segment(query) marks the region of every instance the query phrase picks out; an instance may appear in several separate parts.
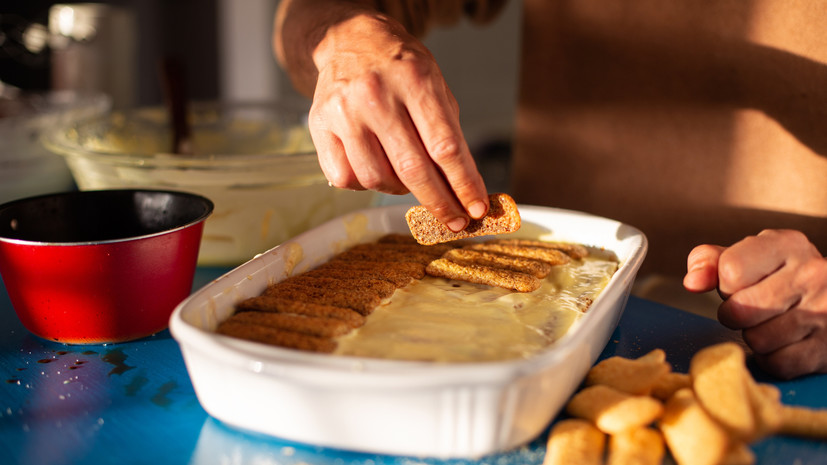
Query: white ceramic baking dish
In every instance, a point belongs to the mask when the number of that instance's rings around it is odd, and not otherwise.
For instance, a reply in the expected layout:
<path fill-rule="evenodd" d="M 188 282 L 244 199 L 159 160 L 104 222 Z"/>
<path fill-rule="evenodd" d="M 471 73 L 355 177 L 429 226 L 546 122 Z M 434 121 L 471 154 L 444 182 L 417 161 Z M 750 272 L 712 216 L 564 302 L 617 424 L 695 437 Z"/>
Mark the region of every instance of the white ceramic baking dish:
<path fill-rule="evenodd" d="M 178 306 L 170 319 L 170 332 L 180 345 L 198 400 L 209 414 L 229 425 L 302 443 L 374 453 L 447 458 L 473 458 L 518 447 L 538 436 L 558 413 L 598 357 L 618 323 L 637 272 L 648 248 L 646 238 L 638 229 L 612 220 L 571 211 L 520 205 L 523 226 L 516 235 L 577 242 L 610 249 L 620 258 L 620 268 L 588 311 L 555 345 L 530 358 L 498 362 L 449 364 L 368 359 L 301 352 L 221 336 L 212 332 L 218 323 L 232 314 L 235 302 L 261 293 L 267 285 L 319 264 L 353 244 L 370 241 L 388 232 L 408 232 L 404 218 L 405 204 L 364 210 L 335 219 L 269 250 L 200 289 Z"/>

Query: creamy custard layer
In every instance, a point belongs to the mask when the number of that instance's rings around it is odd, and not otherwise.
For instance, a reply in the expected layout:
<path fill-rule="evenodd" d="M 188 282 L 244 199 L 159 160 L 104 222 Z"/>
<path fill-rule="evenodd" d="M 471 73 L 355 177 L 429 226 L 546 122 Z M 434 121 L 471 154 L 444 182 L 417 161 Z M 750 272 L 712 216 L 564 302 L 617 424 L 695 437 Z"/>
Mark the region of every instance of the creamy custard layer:
<path fill-rule="evenodd" d="M 606 286 L 618 267 L 617 259 L 609 252 L 592 250 L 589 257 L 555 267 L 538 290 L 528 293 L 520 293 L 498 288 L 429 276 L 400 289 L 374 311 L 363 326 L 338 339 L 335 354 L 401 360 L 417 360 L 451 362 L 496 361 L 529 356 L 549 346 L 562 337 Z"/>

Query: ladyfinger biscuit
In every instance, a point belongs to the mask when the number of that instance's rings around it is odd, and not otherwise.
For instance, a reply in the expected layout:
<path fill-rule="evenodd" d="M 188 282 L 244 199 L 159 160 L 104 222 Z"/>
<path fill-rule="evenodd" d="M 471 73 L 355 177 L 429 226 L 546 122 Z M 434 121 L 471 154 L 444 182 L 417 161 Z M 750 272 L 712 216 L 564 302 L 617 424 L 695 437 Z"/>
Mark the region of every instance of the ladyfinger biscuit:
<path fill-rule="evenodd" d="M 423 245 L 415 242 L 411 243 L 388 242 L 386 243 L 374 242 L 376 243 L 366 243 L 354 245 L 348 250 L 359 251 L 368 251 L 373 250 L 394 252 L 393 251 L 412 253 L 410 254 L 422 254 L 434 257 L 438 257 L 455 247 L 450 244 L 443 244 Z"/>
<path fill-rule="evenodd" d="M 748 385 L 748 391 L 755 419 L 756 427 L 753 435 L 746 439 L 746 442 L 755 442 L 778 432 L 783 422 L 783 406 L 781 402 L 781 392 L 776 386 L 765 383 L 750 382 Z"/>
<path fill-rule="evenodd" d="M 377 267 L 373 269 L 367 269 L 359 270 L 357 274 L 351 269 L 333 267 L 318 268 L 302 273 L 308 277 L 327 278 L 332 278 L 341 280 L 358 281 L 362 279 L 381 280 L 389 283 L 395 288 L 401 288 L 412 282 L 414 278 L 407 274 Z M 340 261 L 337 263 L 346 263 Z"/>
<path fill-rule="evenodd" d="M 314 276 L 304 273 L 297 275 L 286 278 L 282 283 L 286 283 L 302 285 L 321 289 L 336 290 L 355 290 L 375 293 L 381 298 L 386 298 L 391 296 L 397 287 L 385 280 L 377 279 L 372 279 L 356 276 L 346 280 L 332 277 Z"/>
<path fill-rule="evenodd" d="M 742 440 L 753 437 L 757 429 L 757 421 L 750 395 L 750 384 L 755 382 L 745 363 L 745 351 L 733 341 L 709 346 L 698 351 L 691 359 L 689 371 L 692 381 L 692 386 L 697 400 L 715 420 L 731 433 Z"/>
<path fill-rule="evenodd" d="M 656 398 L 663 401 L 667 400 L 676 392 L 681 389 L 691 387 L 692 382 L 689 374 L 677 372 L 668 372 L 659 378 L 652 387 L 651 395 Z"/>
<path fill-rule="evenodd" d="M 442 257 L 460 264 L 471 264 L 505 269 L 529 274 L 538 278 L 544 278 L 551 272 L 551 265 L 542 261 L 477 250 L 462 248 L 458 248 L 446 252 Z"/>
<path fill-rule="evenodd" d="M 463 231 L 456 232 L 452 231 L 428 211 L 425 207 L 420 205 L 412 207 L 408 210 L 405 217 L 411 233 L 418 243 L 428 245 L 448 242 L 478 236 L 510 233 L 518 230 L 522 224 L 516 203 L 509 195 L 502 193 L 489 195 L 490 208 L 486 216 L 480 219 L 472 219 Z"/>
<path fill-rule="evenodd" d="M 477 265 L 462 265 L 442 258 L 433 261 L 426 267 L 426 271 L 429 275 L 498 287 L 514 290 L 520 292 L 530 292 L 539 288 L 541 283 L 540 279 L 528 274 L 509 270 Z"/>
<path fill-rule="evenodd" d="M 332 257 L 331 261 L 343 260 L 348 261 L 352 260 L 382 262 L 409 262 L 418 263 L 425 265 L 435 258 L 441 256 L 442 252 L 436 253 L 431 251 L 418 249 L 407 247 L 373 247 L 367 244 L 353 247 Z"/>
<path fill-rule="evenodd" d="M 263 326 L 234 322 L 228 320 L 219 325 L 216 331 L 220 334 L 230 336 L 255 342 L 259 342 L 271 345 L 302 350 L 326 353 L 330 353 L 335 350 L 337 345 L 334 340 L 290 331 L 286 331 Z"/>
<path fill-rule="evenodd" d="M 602 384 L 626 393 L 636 395 L 649 395 L 652 391 L 658 380 L 671 371 L 671 367 L 665 360 L 665 353 L 660 349 L 656 349 L 644 356 L 634 359 L 617 356 L 607 358 L 593 366 L 587 374 L 585 381 L 586 386 Z"/>
<path fill-rule="evenodd" d="M 382 299 L 374 292 L 347 289 L 323 289 L 297 284 L 293 284 L 284 282 L 270 286 L 265 290 L 264 295 L 294 300 L 301 300 L 334 306 L 350 308 L 364 315 L 370 315 Z"/>
<path fill-rule="evenodd" d="M 805 407 L 790 405 L 782 405 L 782 422 L 780 426 L 780 433 L 782 434 L 823 440 L 827 440 L 827 409 L 813 409 Z"/>
<path fill-rule="evenodd" d="M 664 413 L 658 425 L 663 434 L 668 449 L 678 465 L 717 465 L 721 464 L 732 444 L 732 439 L 725 429 L 709 415 L 707 411 L 696 399 L 691 388 L 685 388 L 677 391 L 666 403 Z"/>
<path fill-rule="evenodd" d="M 754 465 L 756 462 L 756 458 L 754 453 L 745 442 L 731 442 L 730 446 L 719 465 Z"/>
<path fill-rule="evenodd" d="M 665 447 L 663 437 L 659 431 L 648 427 L 642 427 L 631 429 L 611 435 L 609 439 L 607 465 L 661 465 L 665 454 Z"/>
<path fill-rule="evenodd" d="M 535 247 L 554 249 L 562 251 L 574 259 L 581 259 L 587 257 L 589 253 L 588 249 L 583 245 L 575 243 L 533 240 L 525 239 L 494 239 L 487 241 L 487 243 L 509 245 Z"/>
<path fill-rule="evenodd" d="M 594 385 L 585 388 L 576 393 L 565 406 L 566 412 L 575 417 L 581 418 L 592 421 L 602 431 L 609 434 L 617 434 L 632 428 L 643 427 L 651 424 L 661 416 L 664 410 L 663 405 L 660 401 L 648 396 L 631 395 L 605 385 Z"/>
<path fill-rule="evenodd" d="M 504 244 L 488 243 L 480 243 L 467 246 L 470 249 L 504 254 L 513 256 L 538 260 L 548 263 L 553 266 L 566 264 L 571 261 L 571 257 L 562 251 L 555 249 L 525 246 Z"/>
<path fill-rule="evenodd" d="M 311 302 L 263 295 L 248 298 L 238 303 L 235 308 L 237 312 L 255 311 L 262 312 L 283 313 L 327 318 L 339 320 L 344 322 L 353 328 L 362 326 L 365 322 L 365 317 L 361 314 L 350 308 L 327 305 Z"/>
<path fill-rule="evenodd" d="M 332 338 L 346 334 L 352 329 L 346 322 L 331 318 L 314 317 L 294 314 L 259 312 L 238 312 L 225 321 L 263 326 L 280 330 L 289 331 L 320 337 Z"/>
<path fill-rule="evenodd" d="M 387 262 L 360 260 L 332 260 L 318 266 L 315 270 L 332 269 L 351 271 L 355 273 L 364 271 L 388 273 L 393 274 L 397 273 L 408 276 L 414 279 L 420 279 L 425 276 L 425 265 L 421 263 L 411 262 Z"/>
<path fill-rule="evenodd" d="M 549 435 L 546 452 L 544 458 L 543 465 L 599 465 L 603 464 L 603 458 L 606 441 L 606 435 L 588 421 L 580 419 L 564 419 L 554 425 Z"/>

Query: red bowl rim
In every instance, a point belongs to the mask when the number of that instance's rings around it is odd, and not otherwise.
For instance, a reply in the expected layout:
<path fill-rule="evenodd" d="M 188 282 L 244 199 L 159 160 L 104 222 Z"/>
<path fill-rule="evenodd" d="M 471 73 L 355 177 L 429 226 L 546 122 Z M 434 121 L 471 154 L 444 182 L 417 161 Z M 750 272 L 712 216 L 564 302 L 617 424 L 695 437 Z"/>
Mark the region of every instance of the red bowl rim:
<path fill-rule="evenodd" d="M 214 203 L 208 198 L 202 195 L 191 192 L 176 190 L 154 189 L 100 189 L 98 190 L 86 190 L 44 194 L 13 200 L 0 205 L 0 211 L 43 198 L 72 196 L 85 197 L 91 197 L 116 193 L 129 193 L 166 194 L 183 197 L 202 202 L 205 208 L 202 214 L 184 224 L 158 232 L 147 234 L 120 238 L 91 241 L 63 242 L 49 242 L 12 238 L 0 236 L 0 243 L 4 243 L 35 246 L 80 246 L 99 245 L 135 241 L 168 234 L 187 228 L 204 221 L 211 215 L 214 209 Z"/>

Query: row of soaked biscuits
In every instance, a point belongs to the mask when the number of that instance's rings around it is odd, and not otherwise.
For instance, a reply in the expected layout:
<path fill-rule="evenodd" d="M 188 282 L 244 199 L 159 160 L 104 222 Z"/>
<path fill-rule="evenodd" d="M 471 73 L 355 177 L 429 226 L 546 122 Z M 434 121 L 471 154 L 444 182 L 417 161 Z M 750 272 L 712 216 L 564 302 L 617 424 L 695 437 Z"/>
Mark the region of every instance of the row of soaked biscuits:
<path fill-rule="evenodd" d="M 453 242 L 423 245 L 410 235 L 388 234 L 374 242 L 356 245 L 336 255 L 316 268 L 287 278 L 266 288 L 261 295 L 245 299 L 238 303 L 232 316 L 220 324 L 217 330 L 220 334 L 282 347 L 318 352 L 331 353 L 337 348 L 336 339 L 363 325 L 373 310 L 399 289 L 428 275 L 506 288 L 518 292 L 534 291 L 554 267 L 588 256 L 588 250 L 580 244 L 514 239 L 497 239 L 476 243 Z"/>

